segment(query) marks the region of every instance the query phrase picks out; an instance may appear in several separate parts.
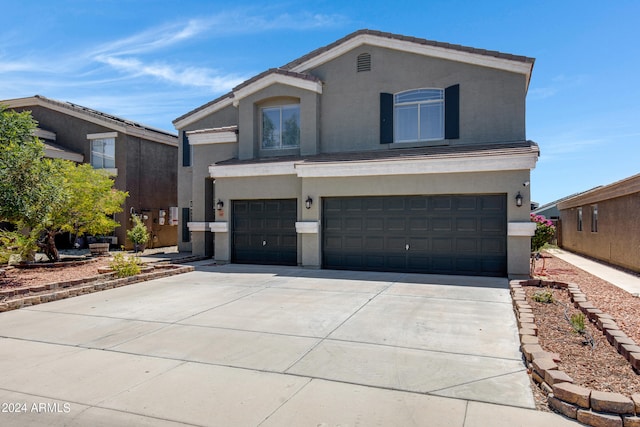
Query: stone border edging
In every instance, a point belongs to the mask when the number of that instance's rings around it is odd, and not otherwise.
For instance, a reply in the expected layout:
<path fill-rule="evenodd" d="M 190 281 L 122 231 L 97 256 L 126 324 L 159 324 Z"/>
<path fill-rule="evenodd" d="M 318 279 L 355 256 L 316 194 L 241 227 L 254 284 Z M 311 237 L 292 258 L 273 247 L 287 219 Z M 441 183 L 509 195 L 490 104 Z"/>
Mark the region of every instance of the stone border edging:
<path fill-rule="evenodd" d="M 187 266 L 171 264 L 165 264 L 159 266 L 153 271 L 123 278 L 117 278 L 115 273 L 100 274 L 92 277 L 62 282 L 58 282 L 29 288 L 19 288 L 12 290 L 15 292 L 13 296 L 23 294 L 22 297 L 14 299 L 4 302 L 0 302 L 0 312 L 3 312 L 29 306 L 58 300 L 76 296 L 119 287 L 150 280 L 162 278 L 193 271 L 195 270 L 195 266 Z M 53 291 L 48 293 L 45 291 Z"/>
<path fill-rule="evenodd" d="M 522 352 L 529 371 L 533 379 L 548 397 L 548 404 L 553 410 L 587 425 L 595 427 L 640 427 L 640 393 L 628 397 L 619 393 L 601 392 L 573 384 L 573 379 L 558 368 L 556 362 L 560 360 L 558 355 L 546 351 L 540 346 L 537 335 L 537 328 L 532 308 L 527 301 L 523 286 L 550 287 L 567 290 L 575 307 L 583 312 L 587 318 L 601 330 L 611 345 L 628 360 L 636 372 L 640 371 L 640 347 L 619 328 L 612 317 L 593 306 L 576 284 L 539 280 L 511 280 L 510 285 L 513 305 L 517 319 Z"/>

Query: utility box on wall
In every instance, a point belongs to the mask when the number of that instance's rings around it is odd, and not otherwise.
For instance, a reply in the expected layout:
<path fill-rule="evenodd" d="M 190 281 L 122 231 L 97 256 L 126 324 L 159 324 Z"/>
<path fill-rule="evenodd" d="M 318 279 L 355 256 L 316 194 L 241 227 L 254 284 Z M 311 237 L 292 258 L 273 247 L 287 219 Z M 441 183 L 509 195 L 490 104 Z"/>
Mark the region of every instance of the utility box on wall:
<path fill-rule="evenodd" d="M 168 225 L 175 226 L 177 226 L 179 222 L 178 221 L 178 216 L 179 218 L 178 211 L 178 207 L 170 207 L 169 210 L 169 221 Z"/>

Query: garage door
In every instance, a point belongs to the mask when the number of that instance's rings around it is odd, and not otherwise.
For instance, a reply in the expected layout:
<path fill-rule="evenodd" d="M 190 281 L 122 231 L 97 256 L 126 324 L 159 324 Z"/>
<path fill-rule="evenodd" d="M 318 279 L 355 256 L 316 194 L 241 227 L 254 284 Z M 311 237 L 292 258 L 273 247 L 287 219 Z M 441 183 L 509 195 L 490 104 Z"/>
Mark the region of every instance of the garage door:
<path fill-rule="evenodd" d="M 322 243 L 323 241 L 323 268 L 383 271 L 400 271 L 439 274 L 451 274 L 497 276 L 507 276 L 506 229 L 506 195 L 440 195 L 436 196 L 416 196 L 329 198 L 323 199 Z"/>
<path fill-rule="evenodd" d="M 295 226 L 297 215 L 297 199 L 286 199 L 284 200 L 242 200 L 232 201 L 232 262 L 237 263 L 292 265 L 297 265 L 297 237 Z"/>

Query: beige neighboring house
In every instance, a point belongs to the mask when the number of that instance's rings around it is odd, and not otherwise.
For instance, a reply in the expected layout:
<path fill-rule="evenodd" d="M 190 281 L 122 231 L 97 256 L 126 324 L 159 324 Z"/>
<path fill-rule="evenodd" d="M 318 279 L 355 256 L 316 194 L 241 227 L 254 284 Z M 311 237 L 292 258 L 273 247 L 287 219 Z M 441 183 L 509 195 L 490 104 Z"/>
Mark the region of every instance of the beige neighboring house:
<path fill-rule="evenodd" d="M 530 237 L 535 229 L 529 219 L 530 174 L 539 156 L 538 145 L 526 139 L 525 102 L 534 62 L 532 58 L 362 29 L 275 69 L 270 69 L 241 84 L 228 93 L 174 120 L 179 136 L 178 199 L 180 214 L 179 250 L 215 257 L 217 263 L 279 264 L 317 268 L 492 276 L 529 277 Z"/>
<path fill-rule="evenodd" d="M 116 189 L 130 192 L 121 213 L 115 215 L 115 219 L 121 224 L 109 239 L 112 244 L 130 249 L 133 245 L 126 238 L 126 230 L 131 227 L 131 214 L 140 215 L 152 237 L 147 247 L 174 246 L 177 240 L 177 170 L 178 140 L 175 134 L 150 127 L 68 102 L 58 101 L 37 95 L 32 97 L 4 100 L 0 100 L 0 104 L 17 111 L 30 111 L 38 124 L 35 134 L 45 143 L 45 155 L 52 158 L 60 158 L 80 163 L 90 163 L 94 168 L 107 170 L 114 179 Z M 62 245 L 70 243 L 57 241 Z"/>
<path fill-rule="evenodd" d="M 560 212 L 560 246 L 565 249 L 594 258 L 635 271 L 640 273 L 640 221 L 637 216 L 640 209 L 640 174 L 604 186 L 600 186 L 571 198 L 559 202 L 557 206 Z"/>

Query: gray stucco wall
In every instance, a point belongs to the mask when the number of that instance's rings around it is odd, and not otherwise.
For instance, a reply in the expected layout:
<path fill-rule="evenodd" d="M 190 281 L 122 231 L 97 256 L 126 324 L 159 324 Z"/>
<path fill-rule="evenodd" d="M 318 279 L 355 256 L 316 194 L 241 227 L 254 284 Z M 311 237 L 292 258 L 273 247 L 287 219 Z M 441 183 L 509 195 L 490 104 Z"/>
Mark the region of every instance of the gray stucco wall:
<path fill-rule="evenodd" d="M 561 236 L 562 247 L 569 250 L 638 272 L 640 272 L 640 222 L 637 218 L 640 207 L 640 193 L 633 193 L 625 196 L 587 202 L 578 206 L 564 208 L 560 210 Z M 598 211 L 597 232 L 592 232 L 592 205 L 597 205 Z M 582 231 L 578 231 L 577 222 L 577 210 L 581 205 L 583 212 L 583 222 Z"/>
<path fill-rule="evenodd" d="M 483 173 L 463 173 L 391 176 L 339 178 L 299 178 L 294 175 L 271 176 L 250 178 L 225 178 L 216 180 L 216 198 L 222 199 L 228 208 L 233 200 L 273 198 L 294 198 L 298 200 L 298 221 L 321 222 L 321 201 L 322 197 L 353 196 L 465 194 L 506 194 L 507 202 L 507 222 L 529 222 L 529 210 L 525 208 L 530 198 L 528 188 L 521 185 L 529 179 L 529 170 L 524 171 L 502 171 Z M 528 237 L 509 236 L 507 240 L 508 249 L 508 274 L 512 278 L 529 277 L 529 264 L 530 242 Z M 321 264 L 321 230 L 316 234 L 299 234 L 298 247 L 299 264 L 306 267 L 319 268 Z M 230 262 L 230 233 L 215 233 L 216 261 Z M 228 222 L 230 231 L 232 227 L 228 209 L 222 215 L 216 217 L 216 221 Z M 519 191 L 525 199 L 522 207 L 515 207 L 515 196 Z M 305 209 L 303 204 L 308 195 L 314 200 L 311 209 Z"/>
<path fill-rule="evenodd" d="M 525 109 L 526 81 L 523 75 L 467 64 L 367 46 L 361 46 L 311 71 L 324 82 L 321 107 L 322 127 L 322 152 L 372 150 L 395 148 L 392 144 L 379 144 L 379 92 L 394 93 L 412 89 L 427 88 L 444 88 L 456 84 L 460 84 L 460 139 L 445 141 L 452 145 L 525 140 Z M 371 53 L 372 70 L 364 72 L 356 72 L 356 57 L 363 52 Z M 402 147 L 435 144 L 434 143 L 402 144 Z"/>

